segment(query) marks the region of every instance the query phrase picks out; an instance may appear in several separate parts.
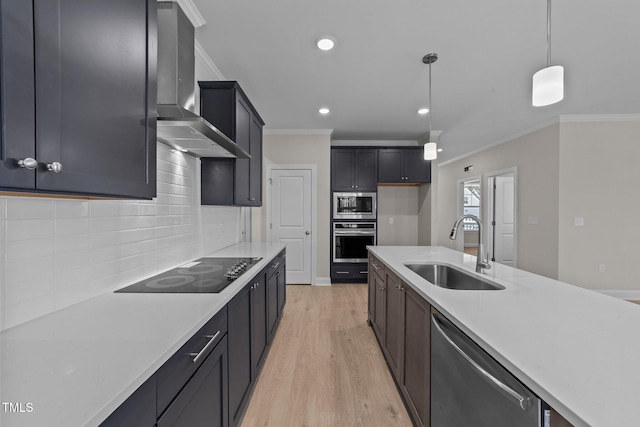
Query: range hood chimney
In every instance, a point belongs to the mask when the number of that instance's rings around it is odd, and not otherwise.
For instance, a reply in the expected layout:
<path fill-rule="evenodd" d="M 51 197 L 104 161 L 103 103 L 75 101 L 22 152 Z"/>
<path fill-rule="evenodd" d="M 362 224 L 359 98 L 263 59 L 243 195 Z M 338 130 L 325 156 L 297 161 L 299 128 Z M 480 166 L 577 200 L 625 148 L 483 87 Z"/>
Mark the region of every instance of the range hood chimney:
<path fill-rule="evenodd" d="M 192 112 L 195 102 L 195 57 L 194 48 L 195 32 L 192 24 L 178 5 L 172 2 L 158 2 L 158 32 L 157 119 L 157 134 L 158 140 L 178 150 L 188 152 L 201 157 L 213 157 L 250 158 L 249 154 L 209 122 Z"/>

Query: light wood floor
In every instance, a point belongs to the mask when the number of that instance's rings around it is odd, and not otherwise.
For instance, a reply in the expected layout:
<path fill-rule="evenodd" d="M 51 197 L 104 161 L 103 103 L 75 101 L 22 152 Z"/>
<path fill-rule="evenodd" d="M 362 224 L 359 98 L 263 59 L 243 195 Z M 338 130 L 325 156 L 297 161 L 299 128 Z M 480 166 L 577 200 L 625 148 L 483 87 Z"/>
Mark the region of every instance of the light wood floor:
<path fill-rule="evenodd" d="M 242 423 L 242 427 L 352 427 L 356 426 L 371 427 L 411 426 L 411 422 L 371 329 L 367 324 L 367 292 L 366 283 L 320 287 L 297 285 L 287 285 L 287 304 L 278 330 Z"/>

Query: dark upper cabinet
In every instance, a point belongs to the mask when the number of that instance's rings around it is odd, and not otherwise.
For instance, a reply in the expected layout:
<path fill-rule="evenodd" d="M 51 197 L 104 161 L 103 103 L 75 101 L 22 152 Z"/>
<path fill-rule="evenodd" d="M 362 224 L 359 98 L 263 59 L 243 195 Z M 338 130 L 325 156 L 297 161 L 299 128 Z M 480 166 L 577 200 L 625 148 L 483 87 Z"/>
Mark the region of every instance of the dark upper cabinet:
<path fill-rule="evenodd" d="M 333 148 L 331 151 L 331 186 L 333 191 L 376 191 L 378 179 L 378 154 L 377 149 L 363 148 Z"/>
<path fill-rule="evenodd" d="M 378 151 L 378 183 L 427 183 L 431 182 L 431 162 L 423 159 L 423 149 L 419 147 L 406 147 L 402 148 L 380 148 Z"/>
<path fill-rule="evenodd" d="M 2 132 L 0 142 L 0 189 L 7 191 L 40 192 L 140 198 L 153 198 L 156 193 L 156 3 L 151 0 L 78 1 L 62 0 L 53 2 L 45 0 L 26 1 L 7 0 L 0 6 L 0 72 Z"/>
<path fill-rule="evenodd" d="M 224 159 L 202 158 L 202 204 L 221 205 L 262 206 L 262 133 L 263 121 L 236 81 L 210 81 L 199 82 L 201 101 L 201 116 L 215 126 L 251 155 L 251 159 Z"/>

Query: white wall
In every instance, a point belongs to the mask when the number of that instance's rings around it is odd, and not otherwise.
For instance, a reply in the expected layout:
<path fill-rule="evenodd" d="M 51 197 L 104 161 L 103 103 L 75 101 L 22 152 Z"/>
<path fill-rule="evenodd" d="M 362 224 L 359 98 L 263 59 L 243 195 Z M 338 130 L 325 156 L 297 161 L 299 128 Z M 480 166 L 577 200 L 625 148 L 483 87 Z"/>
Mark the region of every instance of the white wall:
<path fill-rule="evenodd" d="M 558 215 L 559 203 L 558 199 L 559 149 L 559 125 L 554 125 L 517 138 L 512 141 L 488 149 L 460 160 L 440 166 L 437 170 L 437 225 L 432 232 L 438 245 L 455 248 L 455 243 L 448 238 L 452 226 L 457 216 L 457 181 L 471 175 L 463 171 L 465 166 L 473 165 L 472 175 L 482 175 L 482 193 L 486 195 L 486 177 L 488 173 L 514 167 L 518 167 L 518 268 L 553 278 L 558 278 Z M 529 216 L 537 218 L 537 224 L 528 224 Z"/>
<path fill-rule="evenodd" d="M 639 176 L 640 146 L 640 119 L 616 121 L 609 118 L 601 118 L 608 121 L 562 121 L 560 127 L 560 174 L 559 189 L 560 199 L 559 222 L 559 279 L 587 288 L 598 289 L 640 290 L 640 277 L 638 273 L 640 236 L 638 221 L 640 217 Z M 584 218 L 584 226 L 578 227 L 573 224 L 576 217 Z M 604 271 L 600 272 L 600 264 L 604 264 Z"/>
<path fill-rule="evenodd" d="M 32 197 L 0 197 L 0 315 L 1 330 L 134 282 L 235 243 L 240 239 L 240 209 L 235 207 L 200 207 L 199 160 L 191 156 L 172 152 L 164 144 L 158 144 L 158 196 L 151 201 L 129 200 L 85 200 Z"/>
<path fill-rule="evenodd" d="M 316 235 L 317 277 L 314 283 L 330 284 L 330 152 L 331 144 L 329 132 L 294 134 L 287 132 L 281 134 L 266 132 L 263 139 L 263 153 L 264 157 L 263 170 L 263 206 L 259 208 L 251 208 L 252 214 L 252 241 L 266 241 L 266 214 L 269 207 L 269 201 L 265 200 L 268 181 L 266 175 L 267 165 L 299 165 L 304 164 L 317 165 L 317 208 L 315 213 L 317 229 Z"/>

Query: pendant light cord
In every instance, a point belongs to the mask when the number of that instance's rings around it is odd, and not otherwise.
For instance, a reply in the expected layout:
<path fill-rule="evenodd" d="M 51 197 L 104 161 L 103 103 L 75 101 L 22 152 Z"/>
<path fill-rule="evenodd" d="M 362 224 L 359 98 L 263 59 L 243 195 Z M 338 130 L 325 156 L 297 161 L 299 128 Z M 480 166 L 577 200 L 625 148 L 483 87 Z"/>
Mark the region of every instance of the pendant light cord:
<path fill-rule="evenodd" d="M 551 0 L 547 0 L 547 42 L 548 46 L 547 61 L 547 66 L 550 67 L 551 61 Z"/>
<path fill-rule="evenodd" d="M 431 62 L 429 62 L 429 135 L 428 142 L 432 142 L 432 133 L 431 135 L 432 127 L 432 99 L 431 94 L 432 90 L 431 81 Z"/>

